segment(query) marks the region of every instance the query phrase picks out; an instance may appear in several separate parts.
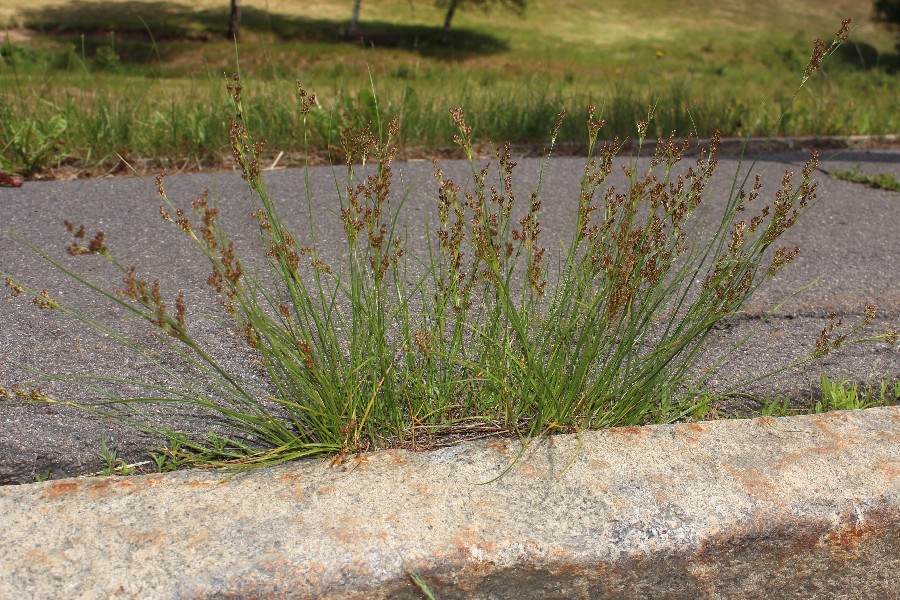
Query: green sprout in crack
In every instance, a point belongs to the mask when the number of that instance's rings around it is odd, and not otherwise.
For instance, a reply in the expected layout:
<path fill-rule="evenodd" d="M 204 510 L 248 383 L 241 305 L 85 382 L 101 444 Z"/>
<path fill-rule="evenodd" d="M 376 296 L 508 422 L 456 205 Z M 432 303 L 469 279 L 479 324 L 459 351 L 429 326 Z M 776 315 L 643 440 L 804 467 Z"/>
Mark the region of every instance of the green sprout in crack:
<path fill-rule="evenodd" d="M 854 169 L 833 171 L 829 174 L 834 178 L 855 183 L 859 183 L 871 188 L 885 190 L 900 193 L 900 180 L 891 174 L 885 173 L 874 175 L 870 175 L 863 173 L 858 165 Z"/>
<path fill-rule="evenodd" d="M 34 471 L 33 476 L 35 482 L 42 482 L 50 480 L 52 473 L 51 467 L 47 467 L 44 471 L 39 473 Z"/>
<path fill-rule="evenodd" d="M 407 573 L 415 584 L 425 596 L 429 600 L 436 600 L 436 596 L 430 588 L 422 575 L 415 571 L 411 570 L 406 570 Z"/>
<path fill-rule="evenodd" d="M 777 396 L 767 398 L 761 402 L 760 416 L 789 416 L 809 414 L 818 414 L 835 410 L 855 410 L 883 406 L 894 406 L 900 404 L 900 379 L 886 378 L 876 382 L 871 381 L 861 384 L 838 378 L 833 379 L 823 372 L 821 378 L 821 386 L 817 393 L 817 397 L 810 398 L 805 406 L 802 400 L 794 401 L 790 398 Z"/>
<path fill-rule="evenodd" d="M 114 448 L 109 447 L 107 439 L 105 437 L 101 438 L 101 449 L 98 455 L 105 466 L 99 474 L 105 476 L 117 475 L 124 476 L 130 475 L 134 472 L 134 468 L 118 457 L 117 452 Z"/>

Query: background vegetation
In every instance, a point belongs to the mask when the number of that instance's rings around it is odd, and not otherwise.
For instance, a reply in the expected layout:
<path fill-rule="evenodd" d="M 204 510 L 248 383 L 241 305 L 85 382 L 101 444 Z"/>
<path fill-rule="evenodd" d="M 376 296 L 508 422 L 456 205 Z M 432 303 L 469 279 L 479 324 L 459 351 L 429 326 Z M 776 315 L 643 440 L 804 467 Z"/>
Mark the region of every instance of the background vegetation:
<path fill-rule="evenodd" d="M 342 124 L 400 114 L 400 140 L 406 152 L 421 154 L 445 149 L 454 131 L 446 109 L 461 105 L 478 133 L 476 145 L 489 140 L 540 145 L 561 106 L 576 114 L 591 102 L 603 108 L 607 134 L 634 136 L 634 124 L 652 103 L 658 104 L 652 136 L 692 130 L 705 137 L 718 128 L 727 136 L 769 135 L 886 134 L 900 131 L 897 30 L 876 15 L 874 1 L 759 0 L 683 1 L 676 6 L 661 0 L 642 2 L 531 1 L 523 11 L 462 3 L 455 15 L 448 43 L 441 42 L 448 3 L 402 0 L 362 2 L 355 34 L 347 35 L 355 1 L 243 0 L 239 51 L 241 72 L 250 80 L 248 126 L 268 137 L 272 160 L 283 150 L 282 165 L 301 155 L 294 78 L 317 93 L 318 105 L 311 115 L 311 144 L 322 154 L 334 147 Z M 6 28 L 0 47 L 0 169 L 32 176 L 53 173 L 98 174 L 122 168 L 117 153 L 148 169 L 228 166 L 230 159 L 225 123 L 228 106 L 223 77 L 235 70 L 235 45 L 228 37 L 228 0 L 96 0 L 65 2 L 11 0 L 0 7 L 0 27 Z M 852 15 L 856 29 L 819 78 L 806 86 L 783 122 L 778 123 L 815 37 L 827 37 L 844 17 Z M 560 147 L 583 140 L 579 119 L 570 119 L 559 134 Z M 377 106 L 370 87 L 375 81 Z"/>

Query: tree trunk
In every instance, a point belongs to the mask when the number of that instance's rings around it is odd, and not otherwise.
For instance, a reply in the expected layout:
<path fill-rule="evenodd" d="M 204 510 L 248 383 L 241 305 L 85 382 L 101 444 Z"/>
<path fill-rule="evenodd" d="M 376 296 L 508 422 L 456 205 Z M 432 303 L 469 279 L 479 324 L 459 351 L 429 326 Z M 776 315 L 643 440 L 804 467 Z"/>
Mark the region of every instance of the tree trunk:
<path fill-rule="evenodd" d="M 355 35 L 359 19 L 361 0 L 355 0 L 353 9 L 352 18 L 347 33 L 347 37 L 352 37 Z"/>
<path fill-rule="evenodd" d="M 241 22 L 241 0 L 231 0 L 230 8 L 231 6 L 230 14 L 228 36 L 231 39 L 239 39 Z"/>
<path fill-rule="evenodd" d="M 442 32 L 441 38 L 441 42 L 445 44 L 449 43 L 449 32 L 454 14 L 460 0 L 451 0 L 448 7 Z"/>

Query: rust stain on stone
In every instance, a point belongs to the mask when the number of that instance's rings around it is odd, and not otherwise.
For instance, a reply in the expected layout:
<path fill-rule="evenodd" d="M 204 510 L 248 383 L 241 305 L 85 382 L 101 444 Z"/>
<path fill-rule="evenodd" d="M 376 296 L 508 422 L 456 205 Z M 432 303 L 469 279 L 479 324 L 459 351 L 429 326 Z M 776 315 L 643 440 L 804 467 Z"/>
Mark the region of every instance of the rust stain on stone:
<path fill-rule="evenodd" d="M 540 474 L 533 464 L 529 463 L 523 463 L 519 468 L 519 472 L 526 477 L 534 479 L 539 477 Z"/>
<path fill-rule="evenodd" d="M 704 433 L 708 428 L 707 424 L 703 423 L 696 422 L 692 423 L 679 424 L 674 430 L 676 436 L 680 436 L 688 441 L 691 445 L 695 445 L 699 444 L 701 440 L 698 434 Z"/>
<path fill-rule="evenodd" d="M 786 454 L 774 464 L 774 469 L 778 471 L 783 470 L 789 466 L 802 461 L 804 458 L 804 454 L 799 452 L 791 452 Z"/>
<path fill-rule="evenodd" d="M 411 539 L 409 535 L 404 532 L 408 530 L 403 527 L 404 522 L 399 519 L 396 514 L 389 514 L 383 516 L 385 527 L 380 529 L 377 533 L 377 537 L 384 543 L 389 543 L 392 539 L 401 540 L 406 540 Z M 433 523 L 430 519 L 428 523 Z"/>
<path fill-rule="evenodd" d="M 610 463 L 604 460 L 591 459 L 588 464 L 593 469 L 606 469 L 610 467 Z"/>
<path fill-rule="evenodd" d="M 818 429 L 823 436 L 831 440 L 840 440 L 843 436 L 834 430 L 834 428 L 829 424 L 825 422 L 827 420 L 826 415 L 829 415 L 833 413 L 826 413 L 823 415 L 816 415 L 811 418 L 811 422 L 814 427 Z"/>
<path fill-rule="evenodd" d="M 813 426 L 819 430 L 819 432 L 829 443 L 809 449 L 811 452 L 833 454 L 844 452 L 851 448 L 855 444 L 859 443 L 858 437 L 853 435 L 843 435 L 837 432 L 825 422 L 824 416 L 831 415 L 835 413 L 828 413 L 819 416 L 812 421 Z M 846 418 L 843 414 L 841 418 Z"/>
<path fill-rule="evenodd" d="M 832 560 L 844 562 L 854 560 L 858 555 L 860 550 L 882 536 L 889 529 L 885 517 L 876 510 L 863 515 L 851 514 L 847 520 L 828 532 L 826 538 Z"/>
<path fill-rule="evenodd" d="M 272 556 L 261 559 L 257 563 L 258 568 L 264 571 L 273 571 L 281 569 L 292 569 L 294 566 L 292 562 L 282 555 Z"/>
<path fill-rule="evenodd" d="M 677 429 L 684 430 L 695 432 L 703 432 L 708 429 L 708 425 L 706 423 L 696 422 L 691 423 L 687 423 L 682 425 Z"/>
<path fill-rule="evenodd" d="M 853 510 L 844 512 L 837 517 L 837 522 L 829 518 L 819 518 L 807 519 L 790 510 L 774 512 L 767 510 L 749 515 L 745 523 L 727 526 L 722 529 L 711 531 L 709 537 L 702 541 L 693 556 L 702 563 L 715 564 L 725 554 L 729 560 L 734 560 L 734 556 L 747 552 L 757 555 L 756 560 L 765 560 L 767 565 L 775 572 L 781 564 L 796 564 L 797 560 L 804 560 L 812 564 L 843 563 L 857 559 L 861 550 L 866 549 L 880 539 L 889 539 L 895 529 L 893 510 L 884 508 L 864 510 L 855 505 Z"/>
<path fill-rule="evenodd" d="M 164 532 L 156 529 L 144 531 L 124 530 L 121 537 L 142 548 L 149 546 L 153 546 L 159 548 L 164 548 L 168 546 L 168 541 Z"/>
<path fill-rule="evenodd" d="M 881 460 L 876 462 L 872 465 L 874 469 L 882 473 L 890 479 L 896 479 L 900 474 L 900 461 L 887 461 Z"/>
<path fill-rule="evenodd" d="M 322 495 L 335 493 L 336 489 L 336 485 L 328 485 L 322 487 L 317 490 L 318 494 Z"/>
<path fill-rule="evenodd" d="M 359 454 L 354 457 L 354 470 L 357 468 L 363 468 L 368 466 L 374 455 L 370 454 Z"/>
<path fill-rule="evenodd" d="M 893 443 L 897 443 L 900 444 L 900 433 L 897 433 L 885 431 L 879 431 L 878 434 L 879 437 Z"/>
<path fill-rule="evenodd" d="M 293 473 L 287 473 L 278 478 L 280 482 L 290 488 L 294 499 L 299 500 L 303 500 L 307 498 L 300 476 Z"/>
<path fill-rule="evenodd" d="M 833 411 L 821 414 L 820 417 L 824 419 L 844 421 L 848 420 L 848 415 L 844 412 Z"/>
<path fill-rule="evenodd" d="M 123 479 L 118 481 L 117 487 L 123 490 L 135 491 L 139 486 L 134 482 L 127 479 Z"/>
<path fill-rule="evenodd" d="M 62 481 L 51 485 L 43 494 L 44 498 L 50 499 L 77 493 L 79 489 L 79 483 L 72 481 Z"/>
<path fill-rule="evenodd" d="M 178 544 L 189 550 L 201 549 L 205 550 L 209 548 L 210 544 L 209 534 L 207 533 L 207 529 L 200 528 L 197 532 L 193 534 L 178 540 Z"/>
<path fill-rule="evenodd" d="M 459 529 L 453 538 L 452 544 L 458 556 L 461 556 L 480 564 L 490 564 L 493 559 L 493 555 L 496 548 L 496 544 L 493 540 L 484 538 L 481 531 L 475 527 L 468 526 Z"/>
<path fill-rule="evenodd" d="M 389 451 L 386 453 L 386 457 L 389 462 L 394 465 L 403 465 L 407 463 L 407 459 L 398 451 Z"/>
<path fill-rule="evenodd" d="M 111 477 L 106 477 L 106 478 L 95 480 L 86 486 L 88 494 L 92 496 L 97 496 L 112 486 L 113 482 Z"/>
<path fill-rule="evenodd" d="M 607 434 L 625 437 L 642 437 L 649 434 L 648 428 L 637 426 L 628 426 L 626 427 L 618 427 L 607 430 Z"/>
<path fill-rule="evenodd" d="M 704 565 L 720 566 L 724 557 L 731 562 L 737 556 L 750 552 L 759 555 L 766 555 L 766 559 L 773 570 L 777 570 L 777 563 L 783 560 L 795 560 L 798 552 L 811 550 L 819 544 L 820 536 L 827 527 L 822 523 L 810 522 L 798 519 L 788 511 L 767 509 L 747 515 L 746 521 L 725 524 L 710 530 L 707 537 L 701 540 L 697 549 L 693 554 L 693 559 Z"/>
<path fill-rule="evenodd" d="M 767 427 L 771 427 L 775 425 L 777 421 L 774 417 L 768 416 L 764 416 L 755 420 L 756 424 L 760 426 Z"/>
<path fill-rule="evenodd" d="M 207 487 L 217 485 L 224 482 L 220 481 L 193 481 L 188 483 L 188 487 L 194 489 L 203 487 Z"/>
<path fill-rule="evenodd" d="M 731 475 L 739 480 L 741 484 L 749 494 L 755 498 L 760 499 L 771 498 L 774 486 L 771 481 L 764 476 L 758 468 L 736 468 L 729 465 L 724 465 L 725 470 Z"/>
<path fill-rule="evenodd" d="M 556 579 L 572 580 L 573 579 L 583 579 L 591 573 L 590 567 L 587 568 L 583 565 L 573 561 L 573 556 L 567 552 L 562 552 L 556 549 L 552 549 L 549 553 L 553 560 L 547 567 L 547 574 Z M 574 596 L 580 599 L 586 597 L 582 595 Z"/>
<path fill-rule="evenodd" d="M 659 504 L 665 504 L 670 501 L 670 497 L 666 490 L 672 479 L 670 476 L 662 475 L 650 475 L 645 478 L 653 484 L 652 489 L 655 501 Z"/>
<path fill-rule="evenodd" d="M 130 481 L 113 477 L 107 477 L 90 483 L 86 488 L 86 492 L 93 497 L 97 497 L 102 495 L 107 492 L 116 491 L 126 491 L 131 492 L 137 490 L 138 485 Z"/>
<path fill-rule="evenodd" d="M 779 470 L 798 462 L 808 461 L 810 458 L 814 460 L 819 457 L 844 453 L 860 442 L 859 437 L 852 435 L 842 435 L 821 421 L 817 420 L 812 422 L 825 439 L 825 444 L 787 453 L 774 464 L 775 469 Z"/>
<path fill-rule="evenodd" d="M 470 526 L 459 528 L 453 538 L 453 543 L 455 547 L 465 550 L 473 540 L 471 539 L 476 537 L 480 534 L 479 530 Z"/>
<path fill-rule="evenodd" d="M 32 568 L 48 567 L 52 566 L 55 562 L 50 556 L 43 552 L 31 549 L 25 552 L 25 562 Z"/>
<path fill-rule="evenodd" d="M 488 447 L 497 451 L 505 456 L 512 456 L 508 445 L 505 441 L 501 440 L 497 440 L 489 442 Z"/>
<path fill-rule="evenodd" d="M 818 520 L 798 520 L 793 531 L 790 529 L 790 525 L 786 523 L 778 529 L 787 541 L 786 549 L 789 556 L 798 552 L 812 552 L 821 542 L 821 536 L 819 532 L 825 527 L 824 521 Z"/>
<path fill-rule="evenodd" d="M 372 538 L 372 534 L 361 527 L 361 523 L 359 519 L 354 517 L 342 517 L 334 522 L 332 526 L 325 529 L 325 533 L 331 538 L 337 542 L 349 546 L 353 546 Z"/>

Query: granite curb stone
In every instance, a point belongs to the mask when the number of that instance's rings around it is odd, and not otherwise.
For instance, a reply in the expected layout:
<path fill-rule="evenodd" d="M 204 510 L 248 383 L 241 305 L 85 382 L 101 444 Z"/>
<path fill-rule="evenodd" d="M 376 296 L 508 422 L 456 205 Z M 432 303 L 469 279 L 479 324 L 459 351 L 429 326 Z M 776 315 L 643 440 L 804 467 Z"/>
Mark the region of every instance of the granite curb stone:
<path fill-rule="evenodd" d="M 349 457 L 342 464 L 321 460 L 293 463 L 223 479 L 222 472 L 192 471 L 130 477 L 75 478 L 0 488 L 3 542 L 0 548 L 0 598 L 422 598 L 409 573 L 419 573 L 438 598 L 880 598 L 900 598 L 900 406 L 777 419 L 766 418 L 612 429 L 540 439 L 523 448 L 518 440 L 489 440 L 420 453 L 398 450 Z"/>

